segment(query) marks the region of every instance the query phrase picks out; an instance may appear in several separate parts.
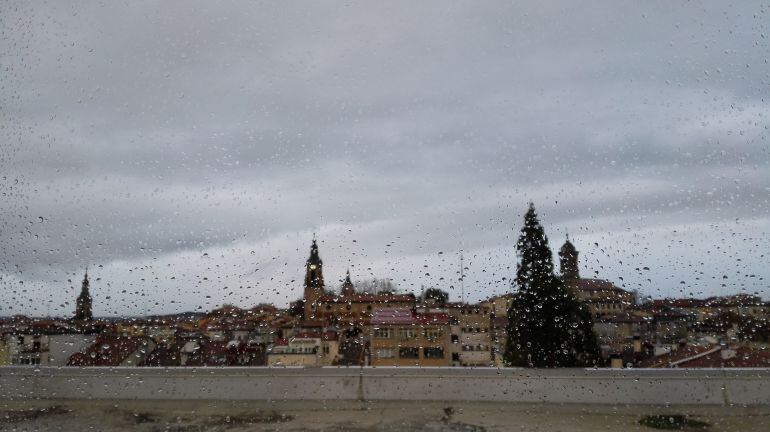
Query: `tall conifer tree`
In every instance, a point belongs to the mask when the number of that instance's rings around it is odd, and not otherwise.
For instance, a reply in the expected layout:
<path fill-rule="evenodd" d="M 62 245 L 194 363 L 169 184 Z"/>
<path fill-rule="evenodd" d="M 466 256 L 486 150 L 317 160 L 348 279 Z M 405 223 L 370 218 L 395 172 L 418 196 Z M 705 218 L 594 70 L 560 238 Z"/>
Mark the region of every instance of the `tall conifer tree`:
<path fill-rule="evenodd" d="M 534 206 L 531 202 L 516 247 L 520 260 L 515 281 L 518 291 L 515 295 L 508 313 L 509 324 L 507 329 L 508 341 L 505 358 L 509 365 L 528 367 L 569 367 L 593 365 L 599 358 L 597 345 L 590 313 L 566 288 L 561 280 L 554 275 L 552 255 L 545 232 L 538 219 Z"/>

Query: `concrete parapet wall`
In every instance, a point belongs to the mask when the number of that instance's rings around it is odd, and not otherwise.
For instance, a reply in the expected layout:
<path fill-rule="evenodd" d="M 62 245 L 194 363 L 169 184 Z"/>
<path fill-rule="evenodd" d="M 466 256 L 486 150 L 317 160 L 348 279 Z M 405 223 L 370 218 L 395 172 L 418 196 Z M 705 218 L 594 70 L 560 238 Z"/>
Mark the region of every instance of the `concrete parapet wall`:
<path fill-rule="evenodd" d="M 127 367 L 106 368 L 0 367 L 0 398 L 7 399 L 166 399 L 279 400 L 443 400 L 609 404 L 730 405 L 770 405 L 770 369 L 664 369 L 558 369 L 554 370 L 474 368 L 146 368 Z"/>

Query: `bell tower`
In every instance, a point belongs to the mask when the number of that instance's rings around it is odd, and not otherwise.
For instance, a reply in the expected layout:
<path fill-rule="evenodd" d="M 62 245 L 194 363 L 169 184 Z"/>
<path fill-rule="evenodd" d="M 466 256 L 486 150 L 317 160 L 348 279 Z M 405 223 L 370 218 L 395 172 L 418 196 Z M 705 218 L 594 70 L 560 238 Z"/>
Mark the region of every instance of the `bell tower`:
<path fill-rule="evenodd" d="M 567 235 L 567 239 L 563 246 L 559 249 L 560 265 L 560 271 L 562 280 L 567 281 L 580 279 L 578 261 L 578 252 L 574 245 L 570 241 Z"/>
<path fill-rule="evenodd" d="M 318 301 L 324 290 L 324 282 L 322 269 L 323 263 L 319 256 L 317 243 L 314 236 L 312 243 L 309 257 L 306 262 L 306 272 L 304 286 L 304 305 L 305 319 L 309 319 L 314 316 L 318 305 Z"/>
<path fill-rule="evenodd" d="M 92 299 L 89 292 L 89 284 L 90 286 L 88 275 L 86 270 L 84 278 L 82 282 L 81 292 L 76 301 L 76 307 L 74 319 L 76 321 L 93 321 L 92 308 Z"/>

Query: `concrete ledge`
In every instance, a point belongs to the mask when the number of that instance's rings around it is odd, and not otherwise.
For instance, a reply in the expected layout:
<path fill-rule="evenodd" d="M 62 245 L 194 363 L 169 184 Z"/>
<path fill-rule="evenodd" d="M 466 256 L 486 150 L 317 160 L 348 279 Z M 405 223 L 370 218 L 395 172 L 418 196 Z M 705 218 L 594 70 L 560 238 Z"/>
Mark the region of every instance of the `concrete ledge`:
<path fill-rule="evenodd" d="M 562 369 L 422 368 L 142 368 L 129 367 L 102 368 L 0 367 L 0 399 L 125 399 L 191 400 L 200 399 L 239 400 L 435 400 L 609 404 L 699 405 L 770 405 L 770 369 Z"/>

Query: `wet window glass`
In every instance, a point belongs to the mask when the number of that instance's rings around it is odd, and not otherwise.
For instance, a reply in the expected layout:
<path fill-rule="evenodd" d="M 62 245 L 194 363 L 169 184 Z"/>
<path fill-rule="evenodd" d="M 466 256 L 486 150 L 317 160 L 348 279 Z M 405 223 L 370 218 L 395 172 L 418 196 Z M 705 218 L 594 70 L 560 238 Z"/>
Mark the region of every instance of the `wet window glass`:
<path fill-rule="evenodd" d="M 766 430 L 770 401 L 770 6 L 767 2 L 497 1 L 350 2 L 46 1 L 0 2 L 0 430 L 594 430 Z"/>

